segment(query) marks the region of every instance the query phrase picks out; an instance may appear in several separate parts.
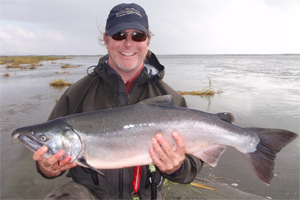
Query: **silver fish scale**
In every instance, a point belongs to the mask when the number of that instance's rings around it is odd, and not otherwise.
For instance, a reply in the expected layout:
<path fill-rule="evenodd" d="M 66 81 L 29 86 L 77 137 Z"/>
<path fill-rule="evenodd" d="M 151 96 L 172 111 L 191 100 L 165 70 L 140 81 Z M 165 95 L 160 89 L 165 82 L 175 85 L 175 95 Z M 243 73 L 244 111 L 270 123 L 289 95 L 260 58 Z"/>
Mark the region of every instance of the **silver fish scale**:
<path fill-rule="evenodd" d="M 249 135 L 241 128 L 233 125 L 218 118 L 218 116 L 194 110 L 172 106 L 166 106 L 144 105 L 136 104 L 136 105 L 120 107 L 117 112 L 113 109 L 107 109 L 100 112 L 91 112 L 86 115 L 77 115 L 66 119 L 67 122 L 81 138 L 85 138 L 83 142 L 85 146 L 84 152 L 85 158 L 90 158 L 101 157 L 102 162 L 110 163 L 111 168 L 115 166 L 114 162 L 123 163 L 125 168 L 128 164 L 128 159 L 137 158 L 142 158 L 147 161 L 141 161 L 141 164 L 150 164 L 145 162 L 151 162 L 148 149 L 152 146 L 151 139 L 157 133 L 162 133 L 174 149 L 176 149 L 176 144 L 171 135 L 172 131 L 178 131 L 184 139 L 187 153 L 192 154 L 211 145 L 219 144 L 233 146 L 243 152 L 250 152 L 254 150 L 249 145 L 249 138 L 257 142 L 255 135 Z M 247 145 L 242 141 L 246 141 Z"/>

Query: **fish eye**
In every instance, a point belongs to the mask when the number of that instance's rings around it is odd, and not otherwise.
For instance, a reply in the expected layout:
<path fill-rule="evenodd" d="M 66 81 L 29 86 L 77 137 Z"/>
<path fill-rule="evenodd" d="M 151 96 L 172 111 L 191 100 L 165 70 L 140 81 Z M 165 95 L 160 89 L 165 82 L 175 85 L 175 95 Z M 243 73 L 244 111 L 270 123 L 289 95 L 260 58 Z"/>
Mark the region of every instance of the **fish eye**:
<path fill-rule="evenodd" d="M 41 135 L 40 138 L 40 140 L 45 141 L 47 140 L 47 137 L 45 135 Z"/>

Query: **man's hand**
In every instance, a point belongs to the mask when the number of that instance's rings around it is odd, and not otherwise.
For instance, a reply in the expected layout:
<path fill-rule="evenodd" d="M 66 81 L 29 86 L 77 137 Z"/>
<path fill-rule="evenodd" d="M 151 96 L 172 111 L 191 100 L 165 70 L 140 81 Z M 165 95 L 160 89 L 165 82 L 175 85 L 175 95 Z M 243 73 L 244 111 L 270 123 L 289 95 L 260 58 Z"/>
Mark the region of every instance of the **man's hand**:
<path fill-rule="evenodd" d="M 50 177 L 58 176 L 61 172 L 74 167 L 78 165 L 75 163 L 68 163 L 71 161 L 71 157 L 69 155 L 64 158 L 61 161 L 60 159 L 64 156 L 65 152 L 64 150 L 61 150 L 52 156 L 46 159 L 47 158 L 41 157 L 47 152 L 48 148 L 47 146 L 44 146 L 39 149 L 33 154 L 33 159 L 38 162 L 39 166 L 41 171 L 45 176 Z"/>
<path fill-rule="evenodd" d="M 185 144 L 182 138 L 179 133 L 173 131 L 172 136 L 174 140 L 175 140 L 177 145 L 177 148 L 174 152 L 170 145 L 161 134 L 157 134 L 155 138 L 152 138 L 152 142 L 153 146 L 149 149 L 150 155 L 152 159 L 154 164 L 157 166 L 160 171 L 167 174 L 171 174 L 178 170 L 181 166 L 183 162 L 185 159 Z"/>

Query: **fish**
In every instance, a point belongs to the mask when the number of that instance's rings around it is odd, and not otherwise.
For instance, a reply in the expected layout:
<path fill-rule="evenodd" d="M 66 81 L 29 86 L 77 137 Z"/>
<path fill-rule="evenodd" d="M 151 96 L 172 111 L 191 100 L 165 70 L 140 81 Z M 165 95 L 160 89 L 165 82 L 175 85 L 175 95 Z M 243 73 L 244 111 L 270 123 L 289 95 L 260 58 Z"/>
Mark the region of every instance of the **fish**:
<path fill-rule="evenodd" d="M 57 152 L 62 149 L 72 158 L 70 162 L 74 162 L 81 166 L 89 168 L 101 173 L 100 169 L 114 169 L 151 164 L 152 160 L 149 153 L 149 149 L 152 145 L 151 140 L 157 133 L 161 133 L 175 151 L 177 146 L 175 141 L 172 137 L 172 132 L 175 131 L 181 135 L 185 143 L 186 153 L 195 156 L 206 163 L 213 167 L 217 166 L 218 161 L 228 146 L 233 147 L 241 153 L 248 162 L 255 173 L 264 183 L 269 184 L 273 176 L 273 172 L 276 154 L 284 147 L 298 137 L 298 134 L 287 130 L 246 127 L 241 127 L 233 123 L 234 119 L 233 115 L 229 113 L 224 113 L 212 114 L 198 110 L 180 107 L 175 106 L 172 102 L 172 96 L 168 95 L 145 99 L 135 104 L 80 113 L 54 119 L 50 121 L 35 125 L 23 127 L 13 130 L 12 137 L 18 139 L 34 152 L 41 147 L 45 145 L 49 148 L 44 157 L 48 158 Z"/>

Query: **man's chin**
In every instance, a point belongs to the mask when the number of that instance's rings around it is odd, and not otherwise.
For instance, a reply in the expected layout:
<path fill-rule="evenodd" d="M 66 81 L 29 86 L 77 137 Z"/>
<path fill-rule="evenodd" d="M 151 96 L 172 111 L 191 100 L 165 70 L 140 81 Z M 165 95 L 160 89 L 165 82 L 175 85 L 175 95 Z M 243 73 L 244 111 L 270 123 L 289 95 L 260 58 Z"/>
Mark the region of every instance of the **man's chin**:
<path fill-rule="evenodd" d="M 128 66 L 118 65 L 119 70 L 121 70 L 121 71 L 129 73 L 137 69 L 138 67 L 137 66 L 139 65 L 136 64 L 134 65 Z"/>

